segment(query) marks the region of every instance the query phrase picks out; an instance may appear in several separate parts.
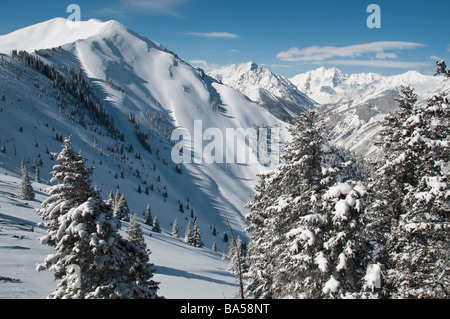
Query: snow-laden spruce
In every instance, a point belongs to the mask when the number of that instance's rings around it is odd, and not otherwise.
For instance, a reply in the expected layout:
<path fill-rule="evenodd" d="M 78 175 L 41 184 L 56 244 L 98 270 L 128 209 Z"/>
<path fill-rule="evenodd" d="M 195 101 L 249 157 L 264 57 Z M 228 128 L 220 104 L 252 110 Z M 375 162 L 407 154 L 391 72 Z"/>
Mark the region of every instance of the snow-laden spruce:
<path fill-rule="evenodd" d="M 179 227 L 177 218 L 176 217 L 173 223 L 172 230 L 172 236 L 176 237 L 174 238 L 179 238 Z"/>
<path fill-rule="evenodd" d="M 35 197 L 34 189 L 33 189 L 28 172 L 27 168 L 23 160 L 22 162 L 22 170 L 21 168 L 22 174 L 22 179 L 20 187 L 19 198 L 23 200 L 33 200 Z"/>
<path fill-rule="evenodd" d="M 239 235 L 235 241 L 234 237 L 230 243 L 229 248 L 228 257 L 230 261 L 227 270 L 231 273 L 236 276 L 239 276 L 241 271 L 242 272 L 245 268 L 245 259 L 243 255 L 242 242 L 242 241 Z M 239 270 L 239 266 L 240 268 L 242 270 Z"/>
<path fill-rule="evenodd" d="M 48 189 L 50 195 L 38 212 L 48 229 L 48 234 L 41 239 L 41 243 L 54 247 L 54 253 L 49 254 L 42 265 L 38 265 L 37 270 L 52 270 L 59 285 L 47 298 L 100 298 L 104 299 L 117 298 L 155 298 L 157 286 L 151 279 L 152 275 L 145 245 L 143 243 L 137 226 L 133 223 L 128 233 L 131 240 L 124 239 L 119 233 L 121 223 L 114 215 L 112 207 L 101 196 L 99 190 L 92 188 L 90 178 L 93 170 L 84 168 L 86 160 L 73 150 L 71 138 L 66 138 L 62 152 L 56 156 L 60 164 L 54 166 L 52 182 L 60 182 Z"/>
<path fill-rule="evenodd" d="M 261 175 L 261 181 L 252 202 L 247 205 L 252 211 L 247 217 L 252 235 L 248 250 L 247 259 L 249 270 L 246 274 L 246 291 L 249 296 L 260 298 L 335 298 L 353 296 L 360 292 L 365 271 L 364 244 L 361 239 L 361 230 L 360 215 L 363 211 L 362 198 L 365 192 L 363 186 L 353 182 L 335 183 L 339 168 L 323 167 L 323 153 L 330 149 L 325 146 L 319 124 L 318 115 L 313 111 L 309 111 L 298 118 L 292 131 L 293 140 L 289 143 L 283 158 L 284 162 L 277 170 Z"/>
<path fill-rule="evenodd" d="M 134 263 L 130 269 L 130 285 L 127 287 L 128 291 L 128 298 L 135 299 L 153 299 L 158 298 L 156 293 L 159 288 L 157 283 L 152 280 L 154 271 L 152 269 L 153 264 L 150 263 L 149 258 L 150 250 L 148 250 L 145 242 L 140 224 L 138 223 L 136 215 L 133 215 L 131 219 L 130 225 L 126 232 L 128 234 L 129 246 L 129 254 L 131 255 L 131 259 Z"/>
<path fill-rule="evenodd" d="M 201 233 L 199 225 L 197 218 L 196 219 L 195 217 L 193 229 L 190 220 L 188 223 L 185 234 L 184 242 L 195 247 L 203 247 L 204 245 L 201 239 Z"/>
<path fill-rule="evenodd" d="M 384 150 L 384 158 L 378 165 L 370 184 L 374 199 L 367 217 L 366 237 L 371 241 L 373 247 L 372 256 L 383 268 L 385 284 L 381 292 L 381 296 L 393 298 L 450 298 L 450 266 L 449 261 L 450 243 L 449 167 L 450 149 L 449 130 L 450 114 L 449 99 L 445 96 L 435 96 L 424 105 L 417 103 L 417 96 L 411 88 L 403 88 L 398 111 L 390 114 L 384 121 L 381 145 Z"/>

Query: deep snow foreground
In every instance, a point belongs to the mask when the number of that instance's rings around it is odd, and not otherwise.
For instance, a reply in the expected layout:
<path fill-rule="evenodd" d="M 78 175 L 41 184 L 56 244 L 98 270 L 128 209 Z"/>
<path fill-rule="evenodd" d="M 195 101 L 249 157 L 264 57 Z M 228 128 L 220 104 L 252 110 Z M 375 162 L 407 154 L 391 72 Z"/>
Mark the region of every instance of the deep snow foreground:
<path fill-rule="evenodd" d="M 35 211 L 46 197 L 45 189 L 48 185 L 32 183 L 37 195 L 35 201 L 25 201 L 18 199 L 16 195 L 20 182 L 18 176 L 5 175 L 5 171 L 1 169 L 0 174 L 0 299 L 27 299 L 44 298 L 56 288 L 56 283 L 51 272 L 36 272 L 36 264 L 42 262 L 51 249 L 41 244 L 38 238 L 46 234 L 46 230 L 38 224 L 42 221 Z M 208 248 L 194 248 L 173 237 L 165 231 L 160 234 L 152 232 L 149 226 L 142 225 L 144 236 L 147 246 L 151 250 L 150 259 L 154 265 L 155 273 L 154 280 L 160 282 L 158 294 L 170 299 L 199 298 L 227 299 L 236 297 L 238 289 L 235 277 L 226 271 L 228 265 L 219 252 L 214 252 Z M 126 236 L 125 231 L 129 223 L 123 222 L 121 232 L 122 236 Z"/>

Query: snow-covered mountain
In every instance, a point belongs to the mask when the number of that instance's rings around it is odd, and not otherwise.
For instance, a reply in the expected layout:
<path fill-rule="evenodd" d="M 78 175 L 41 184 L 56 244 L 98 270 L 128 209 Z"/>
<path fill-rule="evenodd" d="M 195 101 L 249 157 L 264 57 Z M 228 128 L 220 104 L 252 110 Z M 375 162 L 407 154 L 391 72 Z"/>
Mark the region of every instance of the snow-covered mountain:
<path fill-rule="evenodd" d="M 269 70 L 260 66 L 253 62 L 238 64 L 235 64 L 207 73 L 214 78 L 246 95 L 253 101 L 261 105 L 282 120 L 290 120 L 316 103 L 295 87 L 288 79 L 283 76 L 273 73 Z"/>
<path fill-rule="evenodd" d="M 365 95 L 372 90 L 382 80 L 383 76 L 372 73 L 366 73 L 347 75 L 340 70 L 334 67 L 328 69 L 320 66 L 320 68 L 296 75 L 289 79 L 297 88 L 319 104 L 333 104 L 344 101 L 354 100 L 357 96 Z"/>
<path fill-rule="evenodd" d="M 379 149 L 375 147 L 374 142 L 381 128 L 380 124 L 385 115 L 397 109 L 397 104 L 395 100 L 399 94 L 401 86 L 411 86 L 418 95 L 419 103 L 424 103 L 434 95 L 443 92 L 450 92 L 450 81 L 444 77 L 427 76 L 415 71 L 410 71 L 403 74 L 391 76 L 383 76 L 375 73 L 347 74 L 336 68 L 327 69 L 323 67 L 301 74 L 290 79 L 297 87 L 314 100 L 321 104 L 318 108 L 323 114 L 331 142 L 335 145 L 354 152 L 365 157 L 375 156 L 379 155 Z"/>
<path fill-rule="evenodd" d="M 62 136 L 72 135 L 74 147 L 96 167 L 93 177 L 94 183 L 102 189 L 104 197 L 118 188 L 125 194 L 131 210 L 143 222 L 143 212 L 150 203 L 153 217 L 157 216 L 163 230 L 162 234 L 151 234 L 147 226 L 145 235 L 148 247 L 154 253 L 149 257 L 155 265 L 155 279 L 160 282 L 161 294 L 168 298 L 197 297 L 230 297 L 236 290 L 233 277 L 226 272 L 227 263 L 221 260 L 222 252 L 228 252 L 228 243 L 224 241 L 224 234 L 229 233 L 226 216 L 236 233 L 245 239 L 243 217 L 248 211 L 243 207 L 248 202 L 259 173 L 272 167 L 275 163 L 249 162 L 260 155 L 252 142 L 259 137 L 246 135 L 241 132 L 255 126 L 281 130 L 279 135 L 273 134 L 272 146 L 288 138 L 283 122 L 236 90 L 222 84 L 185 62 L 172 52 L 115 21 L 104 22 L 93 20 L 82 22 L 80 28 L 70 28 L 65 19 L 56 18 L 0 37 L 0 90 L 0 141 L 4 141 L 6 152 L 0 154 L 0 188 L 3 205 L 17 205 L 30 209 L 39 205 L 46 193 L 40 190 L 36 202 L 28 203 L 15 199 L 14 192 L 22 158 L 31 172 L 34 159 L 40 164 L 41 179 L 45 182 L 49 180 L 49 173 L 56 162 L 50 152 L 60 152 Z M 21 275 L 16 274 L 14 265 L 36 261 L 36 236 L 31 234 L 21 241 L 13 230 L 1 227 L 0 247 L 0 254 L 10 254 L 8 259 L 0 257 L 1 276 L 23 279 L 41 275 L 27 268 Z M 250 161 L 244 162 L 235 159 L 232 163 L 184 163 L 178 166 L 172 161 L 172 152 L 178 140 L 171 140 L 171 135 L 178 127 L 189 133 L 193 146 L 193 158 L 214 153 L 217 158 L 224 158 L 236 145 L 218 139 L 227 137 L 228 129 L 236 133 L 232 138 L 234 143 L 248 146 Z M 171 225 L 177 217 L 182 237 L 188 223 L 198 218 L 205 247 L 196 249 L 171 236 Z M 27 283 L 25 297 L 45 297 L 44 291 Z M 15 222 L 20 218 L 12 209 L 1 213 L 0 222 Z M 27 56 L 13 50 L 38 51 L 33 54 L 50 67 L 39 64 Z M 0 296 L 15 293 L 1 287 Z M 25 224 L 37 222 L 34 218 L 23 217 Z M 217 245 L 217 253 L 210 250 L 214 241 Z M 182 145 L 191 142 L 186 135 Z M 2 245 L 8 240 L 21 242 Z M 34 185 L 38 189 L 44 189 L 44 185 Z M 48 248 L 44 246 L 39 252 L 46 252 Z M 14 249 L 10 247 L 23 247 L 31 249 Z M 275 159 L 279 154 L 270 154 Z"/>

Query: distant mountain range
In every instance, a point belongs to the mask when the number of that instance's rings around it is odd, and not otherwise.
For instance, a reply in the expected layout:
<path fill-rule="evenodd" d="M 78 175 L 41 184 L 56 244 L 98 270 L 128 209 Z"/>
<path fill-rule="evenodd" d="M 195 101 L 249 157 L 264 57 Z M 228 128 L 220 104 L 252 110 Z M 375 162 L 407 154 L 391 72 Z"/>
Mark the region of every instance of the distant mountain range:
<path fill-rule="evenodd" d="M 380 122 L 386 114 L 397 109 L 397 104 L 395 100 L 398 96 L 401 86 L 411 86 L 418 95 L 419 103 L 424 103 L 435 94 L 450 92 L 450 80 L 442 76 L 427 76 L 415 71 L 409 71 L 403 74 L 391 76 L 384 76 L 373 73 L 365 73 L 348 75 L 336 68 L 327 69 L 323 67 L 295 76 L 289 80 L 308 96 L 320 104 L 318 108 L 323 115 L 330 140 L 332 144 L 354 152 L 365 157 L 378 156 L 380 151 L 374 144 L 378 133 L 381 128 Z"/>
<path fill-rule="evenodd" d="M 279 75 L 274 74 L 269 70 L 261 67 L 252 62 L 228 66 L 209 72 L 211 76 L 248 96 L 253 101 L 263 106 L 279 118 L 289 122 L 294 117 L 308 108 L 313 107 L 323 114 L 329 138 L 333 144 L 366 157 L 379 155 L 379 149 L 375 147 L 373 143 L 381 127 L 380 122 L 386 114 L 396 109 L 397 105 L 396 99 L 401 86 L 410 86 L 414 88 L 422 103 L 435 94 L 450 91 L 450 81 L 444 77 L 427 76 L 414 71 L 410 71 L 403 74 L 391 76 L 384 76 L 373 73 L 347 74 L 334 67 L 328 69 L 323 67 L 299 74 L 289 79 Z"/>

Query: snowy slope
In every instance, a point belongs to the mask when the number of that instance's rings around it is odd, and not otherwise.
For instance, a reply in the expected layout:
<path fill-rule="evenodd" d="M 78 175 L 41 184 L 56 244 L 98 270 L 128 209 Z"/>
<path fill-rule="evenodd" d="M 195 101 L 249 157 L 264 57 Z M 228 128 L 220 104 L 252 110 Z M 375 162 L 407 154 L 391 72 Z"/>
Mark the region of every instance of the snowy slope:
<path fill-rule="evenodd" d="M 32 27 L 21 29 L 6 35 L 0 36 L 0 52 L 8 54 L 15 49 L 31 52 L 37 49 L 50 48 L 55 48 L 81 39 L 85 39 L 100 33 L 100 31 L 104 26 L 103 22 L 94 19 L 84 22 L 82 28 L 74 28 L 70 26 L 69 21 L 63 18 L 57 18 L 40 23 Z M 49 36 L 41 36 L 46 33 Z"/>
<path fill-rule="evenodd" d="M 243 216 L 248 212 L 244 207 L 249 200 L 259 172 L 270 169 L 271 165 L 239 163 L 187 163 L 181 165 L 181 174 L 177 173 L 170 154 L 175 142 L 170 140 L 170 133 L 179 126 L 194 134 L 194 121 L 201 121 L 203 130 L 216 127 L 225 136 L 226 129 L 249 128 L 262 125 L 281 130 L 281 141 L 288 138 L 284 123 L 240 93 L 203 74 L 157 43 L 143 37 L 115 21 L 103 22 L 92 20 L 83 22 L 79 30 L 68 29 L 64 19 L 55 19 L 0 37 L 0 52 L 7 54 L 14 49 L 39 50 L 40 58 L 60 70 L 80 68 L 89 79 L 106 110 L 123 136 L 123 140 L 111 137 L 101 126 L 93 124 L 81 125 L 74 111 L 68 116 L 68 110 L 60 106 L 64 98 L 61 90 L 54 86 L 51 80 L 14 59 L 4 56 L 0 65 L 0 88 L 5 96 L 5 101 L 0 99 L 0 140 L 5 140 L 6 152 L 0 154 L 1 169 L 9 175 L 18 173 L 21 160 L 25 160 L 30 170 L 34 159 L 42 159 L 41 178 L 46 181 L 55 162 L 48 152 L 60 152 L 61 142 L 55 139 L 55 135 L 72 136 L 75 149 L 81 150 L 89 165 L 96 166 L 92 181 L 102 189 L 105 198 L 119 187 L 121 192 L 125 194 L 132 212 L 136 213 L 142 222 L 146 205 L 151 204 L 153 218 L 157 216 L 163 230 L 162 234 L 151 234 L 145 226 L 149 249 L 153 251 L 151 258 L 157 269 L 156 279 L 161 282 L 161 294 L 168 298 L 229 297 L 235 293 L 234 278 L 225 271 L 228 264 L 221 260 L 222 252 L 228 252 L 228 244 L 223 241 L 224 234 L 229 232 L 225 219 L 226 215 L 237 234 L 248 240 L 242 230 L 245 226 Z M 205 248 L 193 248 L 170 236 L 171 225 L 177 217 L 182 238 L 188 221 L 193 222 L 191 215 L 198 219 Z M 136 136 L 137 122 L 140 130 L 146 133 L 151 152 L 145 149 Z M 136 192 L 138 186 L 151 188 L 149 195 Z M 12 263 L 19 263 L 23 250 L 17 250 Z M 28 265 L 30 277 L 41 276 Z M 36 248 L 43 259 L 48 248 Z M 23 296 L 38 297 L 45 295 L 44 290 L 37 294 L 26 294 Z M 218 254 L 211 251 L 212 242 L 217 242 Z M 236 140 L 245 142 L 245 136 L 237 135 Z M 134 124 L 129 121 L 130 112 L 135 118 Z M 0 237 L 0 246 L 10 246 L 3 243 L 4 238 Z M 179 211 L 180 202 L 184 208 L 184 213 Z M 204 141 L 202 147 L 208 146 L 209 141 Z M 7 202 L 11 197 L 0 196 Z M 33 216 L 28 222 L 37 223 Z M 249 156 L 255 157 L 256 149 Z M 0 173 L 0 181 L 6 180 Z M 120 178 L 121 169 L 125 178 Z M 215 100 L 218 107 L 212 107 Z M 162 197 L 166 190 L 168 197 Z M 56 49 L 41 50 L 60 46 Z"/>
<path fill-rule="evenodd" d="M 261 67 L 253 62 L 229 66 L 207 73 L 212 77 L 237 90 L 249 97 L 253 101 L 263 106 L 279 118 L 285 120 L 289 120 L 305 111 L 309 107 L 315 104 L 311 99 L 301 92 L 285 77 L 273 73 L 269 70 Z"/>
<path fill-rule="evenodd" d="M 37 299 L 44 298 L 56 288 L 56 283 L 53 278 L 53 274 L 49 272 L 36 272 L 36 267 L 50 251 L 50 247 L 41 245 L 38 239 L 46 234 L 46 230 L 38 224 L 42 221 L 34 211 L 47 196 L 44 191 L 48 185 L 33 183 L 33 187 L 37 194 L 36 201 L 23 201 L 16 198 L 15 194 L 20 184 L 20 178 L 0 169 L 0 299 Z M 188 246 L 181 241 L 165 233 L 157 234 L 150 231 L 149 226 L 143 225 L 144 237 L 147 245 L 151 250 L 150 258 L 155 272 L 154 280 L 160 282 L 158 294 L 171 298 L 234 298 L 237 292 L 236 281 L 232 275 L 226 271 L 227 263 L 221 259 L 221 254 L 207 249 L 199 249 Z M 129 225 L 123 221 L 121 235 L 126 236 L 124 231 Z"/>

